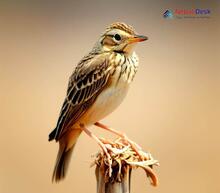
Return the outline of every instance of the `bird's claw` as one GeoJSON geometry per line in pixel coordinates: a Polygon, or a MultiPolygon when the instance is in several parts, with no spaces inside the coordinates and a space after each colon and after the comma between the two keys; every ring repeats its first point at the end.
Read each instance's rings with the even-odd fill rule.
{"type": "Polygon", "coordinates": [[[122,138],[124,142],[125,143],[129,145],[130,145],[134,152],[138,155],[141,160],[145,160],[143,159],[147,156],[142,154],[145,152],[143,152],[141,147],[136,143],[128,138],[125,134],[123,134],[123,138],[122,138]]]}

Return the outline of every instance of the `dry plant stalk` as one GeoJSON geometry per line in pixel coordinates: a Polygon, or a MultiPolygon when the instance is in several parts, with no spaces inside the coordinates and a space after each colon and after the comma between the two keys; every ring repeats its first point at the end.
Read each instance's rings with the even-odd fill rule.
{"type": "Polygon", "coordinates": [[[150,181],[153,186],[157,186],[158,180],[156,175],[153,170],[153,165],[159,165],[158,161],[153,159],[150,153],[147,153],[141,150],[140,151],[141,157],[134,151],[130,145],[126,143],[123,139],[120,138],[113,142],[105,139],[101,139],[106,146],[111,157],[111,163],[109,163],[108,159],[105,153],[102,151],[97,154],[95,160],[92,165],[96,165],[96,169],[95,174],[96,172],[97,188],[97,193],[130,193],[131,170],[139,167],[145,170],[147,176],[150,180],[150,181]]]}

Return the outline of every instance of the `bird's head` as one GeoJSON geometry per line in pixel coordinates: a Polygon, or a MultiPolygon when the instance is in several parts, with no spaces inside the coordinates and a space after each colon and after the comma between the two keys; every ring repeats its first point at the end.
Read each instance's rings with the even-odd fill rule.
{"type": "Polygon", "coordinates": [[[148,39],[147,37],[142,35],[138,35],[133,28],[133,27],[121,22],[117,22],[115,23],[114,23],[109,26],[101,37],[99,41],[99,45],[101,46],[101,50],[104,51],[111,51],[124,53],[129,54],[132,52],[132,49],[136,43],[144,41],[148,39]]]}

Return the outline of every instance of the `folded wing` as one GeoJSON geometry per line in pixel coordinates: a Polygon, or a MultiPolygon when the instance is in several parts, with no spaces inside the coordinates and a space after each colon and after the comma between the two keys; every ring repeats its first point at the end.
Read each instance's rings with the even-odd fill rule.
{"type": "Polygon", "coordinates": [[[109,78],[109,74],[110,68],[108,64],[108,61],[106,57],[102,57],[96,56],[92,57],[92,59],[90,55],[90,57],[86,57],[79,63],[74,72],[71,76],[69,82],[67,91],[67,95],[63,104],[58,120],[56,128],[50,133],[49,137],[49,141],[54,139],[59,140],[62,135],[76,122],[80,119],[80,118],[94,102],[97,97],[102,90],[107,84],[109,78]]]}

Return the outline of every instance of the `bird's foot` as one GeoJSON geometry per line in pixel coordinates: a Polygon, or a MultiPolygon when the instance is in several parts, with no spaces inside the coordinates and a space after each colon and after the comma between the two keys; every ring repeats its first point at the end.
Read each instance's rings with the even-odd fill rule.
{"type": "Polygon", "coordinates": [[[122,137],[121,135],[123,142],[124,143],[130,145],[133,150],[137,155],[140,159],[141,160],[143,161],[146,157],[146,156],[142,150],[142,148],[136,143],[130,139],[128,138],[126,134],[122,134],[122,137]]]}
{"type": "Polygon", "coordinates": [[[112,152],[115,156],[116,155],[122,154],[129,149],[130,145],[121,144],[121,147],[120,148],[116,147],[114,147],[115,143],[114,143],[109,140],[103,138],[99,138],[109,151],[111,155],[112,152]]]}
{"type": "Polygon", "coordinates": [[[105,125],[99,122],[96,122],[95,125],[110,132],[115,134],[123,139],[123,143],[127,144],[125,145],[130,145],[134,151],[140,158],[143,162],[144,158],[146,158],[146,155],[144,155],[142,150],[140,146],[133,141],[129,139],[126,135],[126,134],[120,132],[105,125]]]}

